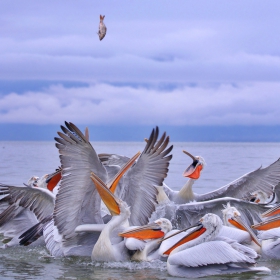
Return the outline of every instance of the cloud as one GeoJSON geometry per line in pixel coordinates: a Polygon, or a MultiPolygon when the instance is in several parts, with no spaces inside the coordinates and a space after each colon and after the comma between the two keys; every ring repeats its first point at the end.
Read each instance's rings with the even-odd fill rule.
{"type": "Polygon", "coordinates": [[[0,65],[1,63],[0,76],[2,79],[53,80],[82,81],[87,82],[136,82],[140,83],[147,82],[178,82],[182,83],[187,82],[227,82],[262,81],[279,81],[280,77],[280,57],[269,55],[255,55],[244,53],[240,53],[230,56],[226,56],[215,59],[195,59],[179,58],[171,54],[159,54],[149,57],[124,54],[113,56],[109,58],[88,56],[36,54],[8,54],[0,56],[0,65]]]}
{"type": "Polygon", "coordinates": [[[70,120],[78,124],[99,125],[152,125],[156,124],[174,125],[279,125],[280,121],[278,117],[280,113],[279,102],[280,83],[261,83],[239,84],[200,85],[194,86],[182,85],[164,90],[159,86],[138,87],[103,84],[93,84],[87,87],[64,87],[60,85],[54,85],[40,91],[29,91],[19,94],[14,92],[0,96],[0,117],[1,123],[59,124],[66,120],[70,120]]]}
{"type": "Polygon", "coordinates": [[[29,0],[15,4],[5,0],[0,5],[0,81],[20,81],[27,86],[30,81],[43,81],[46,87],[31,87],[24,91],[16,89],[8,91],[0,90],[0,123],[58,124],[66,119],[85,124],[128,124],[207,125],[268,125],[279,124],[279,117],[280,61],[279,43],[275,34],[275,26],[279,26],[280,20],[278,13],[279,1],[271,1],[269,6],[262,1],[233,1],[229,3],[222,1],[145,1],[133,2],[125,0],[114,2],[105,0],[101,2],[62,0],[39,1],[29,0]],[[100,42],[96,33],[98,26],[100,13],[105,14],[105,20],[108,30],[105,39],[100,42]],[[64,83],[58,84],[54,81],[68,82],[71,86],[66,87],[64,83]]]}

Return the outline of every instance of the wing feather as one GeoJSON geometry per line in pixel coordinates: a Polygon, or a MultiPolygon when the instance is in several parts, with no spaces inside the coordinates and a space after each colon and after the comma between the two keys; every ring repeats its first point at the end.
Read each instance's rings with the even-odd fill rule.
{"type": "Polygon", "coordinates": [[[265,168],[259,168],[254,171],[248,173],[239,178],[232,182],[214,191],[201,195],[197,195],[197,200],[202,201],[218,198],[225,197],[225,196],[243,199],[250,197],[252,192],[259,190],[263,191],[265,193],[269,196],[273,194],[275,187],[279,184],[280,180],[280,159],[279,159],[273,163],[265,168]]]}
{"type": "MultiPolygon", "coordinates": [[[[242,251],[243,245],[240,245],[237,250],[232,246],[226,242],[222,241],[209,241],[211,242],[206,242],[185,250],[179,252],[173,255],[171,254],[168,259],[168,262],[172,265],[180,265],[188,267],[197,267],[204,266],[212,264],[243,263],[255,263],[254,258],[242,251]]],[[[248,249],[254,251],[249,248],[244,248],[244,250],[248,251],[248,249]]],[[[252,254],[256,257],[258,254],[252,254]]]]}
{"type": "Polygon", "coordinates": [[[167,175],[169,163],[172,157],[172,155],[167,156],[171,151],[173,147],[171,145],[167,150],[166,148],[169,143],[169,137],[164,133],[160,139],[158,140],[159,131],[157,126],[152,132],[146,145],[141,155],[137,161],[136,164],[131,167],[124,176],[122,191],[119,196],[123,200],[130,206],[131,213],[130,222],[131,225],[144,225],[148,223],[148,220],[155,209],[157,190],[155,186],[162,185],[164,179],[167,175]]]}
{"type": "Polygon", "coordinates": [[[234,206],[241,214],[244,220],[249,226],[260,221],[261,221],[261,214],[270,207],[265,205],[248,202],[242,200],[229,197],[225,197],[208,201],[191,203],[185,204],[178,207],[174,206],[176,214],[173,218],[173,223],[176,222],[176,225],[180,228],[184,228],[189,226],[193,224],[203,216],[208,213],[213,213],[217,215],[222,218],[222,211],[225,205],[229,202],[231,206],[234,206]]]}
{"type": "Polygon", "coordinates": [[[82,224],[98,223],[99,224],[103,223],[100,211],[101,201],[94,184],[90,178],[90,172],[95,172],[105,183],[107,180],[107,173],[96,152],[90,143],[78,128],[74,124],[65,122],[66,127],[62,126],[61,128],[64,133],[58,131],[58,135],[62,138],[55,137],[57,150],[59,150],[62,169],[62,174],[61,185],[57,195],[56,200],[53,218],[58,231],[68,243],[74,244],[78,238],[78,234],[75,232],[75,228],[82,224]]]}
{"type": "Polygon", "coordinates": [[[43,220],[47,216],[53,213],[55,197],[52,192],[46,189],[31,187],[22,187],[12,186],[0,184],[0,193],[3,192],[8,193],[7,198],[10,204],[7,209],[0,214],[0,224],[7,222],[14,218],[18,213],[19,208],[22,207],[28,209],[34,213],[39,221],[43,220]]]}

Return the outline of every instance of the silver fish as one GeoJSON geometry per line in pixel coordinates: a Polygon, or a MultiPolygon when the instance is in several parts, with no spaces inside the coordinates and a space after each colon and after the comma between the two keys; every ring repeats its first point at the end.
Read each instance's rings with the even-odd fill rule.
{"type": "Polygon", "coordinates": [[[105,17],[105,14],[104,16],[100,15],[99,31],[98,32],[99,37],[100,41],[105,37],[107,29],[103,21],[105,17]]]}

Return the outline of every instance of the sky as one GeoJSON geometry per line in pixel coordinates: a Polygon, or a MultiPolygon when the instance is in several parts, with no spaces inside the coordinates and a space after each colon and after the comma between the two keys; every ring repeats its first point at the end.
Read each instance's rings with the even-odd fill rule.
{"type": "Polygon", "coordinates": [[[105,0],[99,1],[77,0],[27,0],[23,1],[3,0],[0,5],[0,140],[52,140],[63,121],[73,122],[83,130],[87,125],[92,132],[93,140],[141,141],[157,124],[161,131],[165,129],[175,141],[280,141],[280,32],[280,2],[276,0],[267,1],[249,0],[245,1],[179,0],[143,0],[139,1],[125,0],[105,0]],[[104,15],[108,33],[101,42],[97,34],[100,14],[104,15]]]}

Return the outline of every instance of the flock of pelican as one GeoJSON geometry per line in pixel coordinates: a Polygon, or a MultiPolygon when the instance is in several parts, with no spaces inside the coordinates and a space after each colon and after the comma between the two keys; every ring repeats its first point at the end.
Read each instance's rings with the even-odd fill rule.
{"type": "Polygon", "coordinates": [[[23,186],[15,186],[0,184],[0,231],[3,236],[3,248],[22,245],[28,246],[45,245],[51,255],[55,257],[72,256],[90,256],[92,261],[103,262],[136,261],[150,261],[157,260],[166,261],[168,273],[173,276],[194,278],[210,275],[222,275],[246,272],[268,274],[271,270],[256,265],[259,257],[280,259],[280,206],[278,205],[280,180],[280,159],[265,168],[259,168],[214,191],[203,194],[195,194],[192,189],[204,168],[205,162],[201,156],[194,156],[184,150],[193,162],[182,174],[188,179],[180,191],[174,191],[164,183],[168,170],[173,146],[169,144],[169,137],[164,133],[160,138],[158,128],[153,129],[142,152],[138,152],[131,158],[122,155],[110,154],[97,154],[90,142],[88,130],[83,134],[73,123],[66,122],[55,139],[61,165],[54,173],[46,175],[41,178],[34,176],[23,186]]]}

